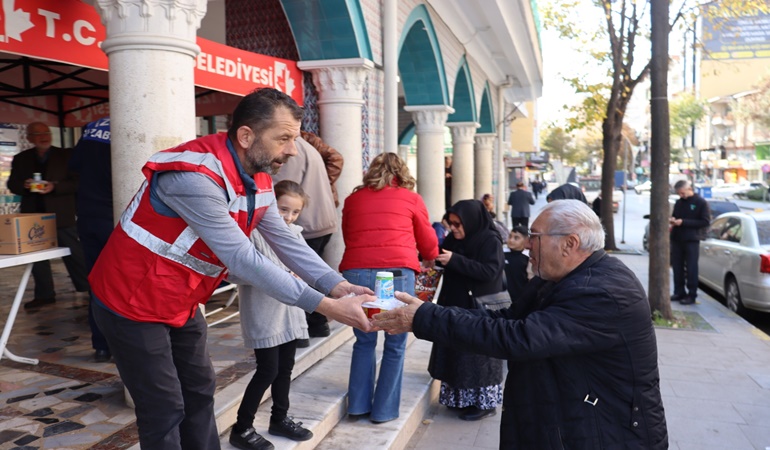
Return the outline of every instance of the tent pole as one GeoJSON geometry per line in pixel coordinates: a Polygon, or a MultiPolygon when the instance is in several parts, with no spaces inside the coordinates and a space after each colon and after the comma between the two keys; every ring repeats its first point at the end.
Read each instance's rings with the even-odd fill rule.
{"type": "Polygon", "coordinates": [[[57,103],[58,115],[57,113],[58,120],[60,139],[60,145],[63,149],[66,147],[64,137],[65,139],[64,120],[64,114],[63,95],[59,94],[57,97],[57,103]]]}

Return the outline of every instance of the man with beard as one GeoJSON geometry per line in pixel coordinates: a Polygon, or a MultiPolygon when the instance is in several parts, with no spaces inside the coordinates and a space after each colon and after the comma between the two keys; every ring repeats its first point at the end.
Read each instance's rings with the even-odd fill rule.
{"type": "MultiPolygon", "coordinates": [[[[207,325],[197,305],[206,302],[222,280],[257,286],[275,299],[368,331],[370,326],[360,304],[375,300],[370,289],[352,285],[324,263],[308,246],[291,233],[278,213],[270,173],[275,173],[296,151],[294,141],[300,134],[301,108],[288,96],[274,89],[260,89],[244,97],[235,109],[228,132],[199,138],[153,155],[142,169],[146,179],[123,215],[91,272],[90,279],[95,301],[94,316],[108,342],[121,378],[135,402],[140,444],[143,449],[220,449],[213,408],[216,379],[206,343],[207,325]],[[256,250],[248,237],[255,227],[286,266],[304,282],[273,264],[256,250]]],[[[240,436],[249,448],[264,448],[252,427],[240,436]]]]}

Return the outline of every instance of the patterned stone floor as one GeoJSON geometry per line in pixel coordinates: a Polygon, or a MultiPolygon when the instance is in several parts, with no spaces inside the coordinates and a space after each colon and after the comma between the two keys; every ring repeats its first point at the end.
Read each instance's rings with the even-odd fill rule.
{"type": "MultiPolygon", "coordinates": [[[[8,345],[11,351],[20,356],[39,358],[41,362],[35,366],[19,363],[3,358],[0,362],[0,450],[52,449],[67,450],[91,449],[107,450],[128,448],[138,442],[133,411],[125,404],[122,384],[113,363],[94,363],[87,317],[87,295],[75,292],[61,260],[52,263],[57,294],[57,303],[32,311],[19,310],[8,345]]],[[[218,378],[217,388],[222,389],[254,368],[253,353],[243,347],[237,317],[209,328],[209,348],[218,378]]],[[[0,269],[0,323],[5,323],[22,273],[20,268],[0,269]]],[[[228,294],[223,294],[209,302],[209,311],[224,303],[228,294]]],[[[33,299],[33,281],[31,277],[23,302],[33,299]]],[[[218,319],[215,314],[209,321],[218,319]]]]}

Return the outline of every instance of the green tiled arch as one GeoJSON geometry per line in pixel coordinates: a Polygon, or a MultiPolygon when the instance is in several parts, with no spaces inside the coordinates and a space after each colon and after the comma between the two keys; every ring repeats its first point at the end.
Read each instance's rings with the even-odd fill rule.
{"type": "Polygon", "coordinates": [[[479,113],[479,123],[482,125],[477,129],[477,133],[495,133],[496,128],[495,127],[494,117],[495,117],[490,97],[489,85],[487,81],[483,93],[479,113]]]}
{"type": "Polygon", "coordinates": [[[290,25],[297,47],[300,59],[304,61],[333,59],[360,58],[372,59],[372,54],[365,23],[359,0],[280,0],[290,25]]]}
{"type": "Polygon", "coordinates": [[[398,65],[402,84],[405,94],[406,104],[411,106],[422,105],[449,105],[449,97],[444,66],[438,39],[431,20],[425,5],[418,5],[410,14],[404,26],[399,45],[398,65]]]}
{"type": "Polygon", "coordinates": [[[452,105],[456,112],[448,116],[448,123],[457,122],[477,122],[477,116],[473,86],[471,75],[465,56],[462,56],[456,79],[452,105]]]}

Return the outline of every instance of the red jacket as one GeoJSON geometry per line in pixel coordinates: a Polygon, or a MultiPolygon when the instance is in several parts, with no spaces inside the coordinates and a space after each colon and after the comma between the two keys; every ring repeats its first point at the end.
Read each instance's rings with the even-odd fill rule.
{"type": "Polygon", "coordinates": [[[221,133],[191,141],[153,155],[142,170],[147,179],[124,212],[89,276],[89,281],[95,296],[111,310],[120,315],[135,321],[163,323],[173,326],[182,326],[194,313],[199,303],[206,303],[214,290],[227,273],[225,266],[201,239],[191,230],[183,219],[157,214],[150,202],[150,182],[154,173],[164,171],[189,171],[202,173],[208,176],[227,192],[230,214],[247,237],[262,218],[273,197],[271,177],[263,172],[254,176],[258,188],[252,222],[248,225],[246,190],[232,156],[226,146],[226,134],[221,133]]]}
{"type": "Polygon", "coordinates": [[[404,267],[419,271],[418,251],[424,260],[434,260],[438,255],[438,241],[429,219],[426,207],[420,195],[405,188],[386,187],[378,192],[365,187],[350,195],[345,201],[342,216],[342,229],[345,246],[345,251],[339,267],[340,271],[355,269],[395,268],[404,267]]]}

